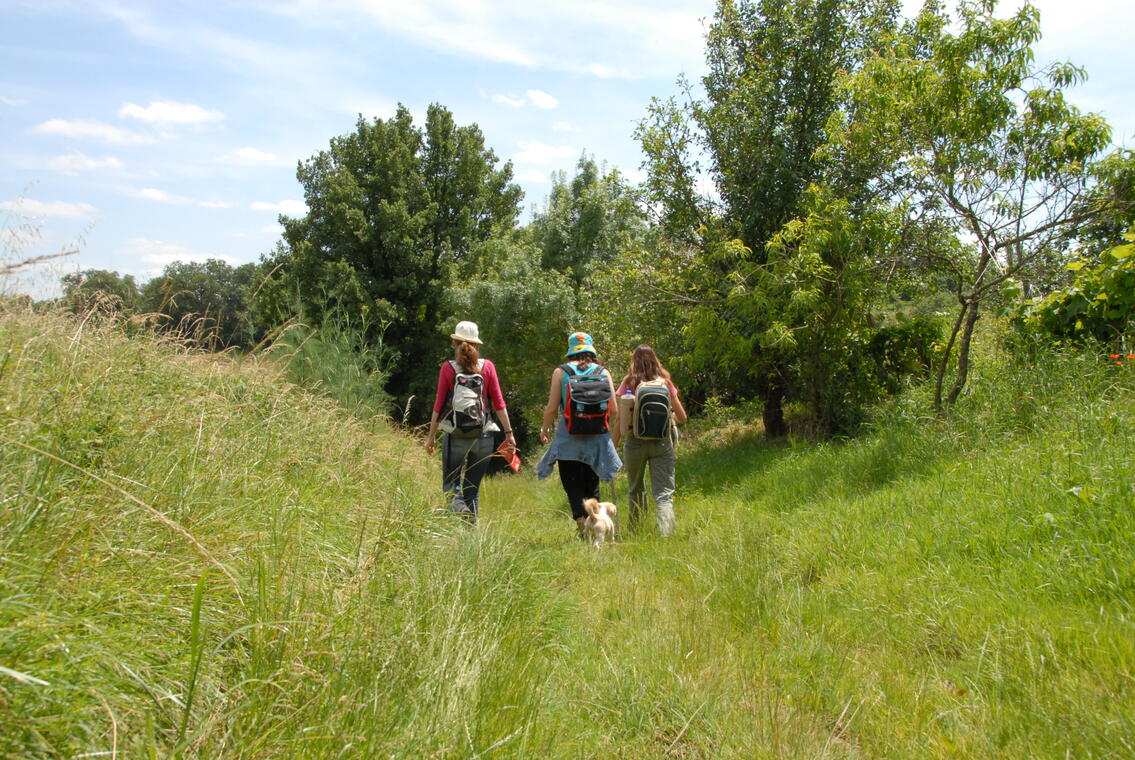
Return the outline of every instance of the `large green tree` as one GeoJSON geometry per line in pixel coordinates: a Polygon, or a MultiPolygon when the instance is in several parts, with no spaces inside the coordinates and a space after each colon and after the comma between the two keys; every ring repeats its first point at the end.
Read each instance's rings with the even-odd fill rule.
{"type": "MultiPolygon", "coordinates": [[[[508,235],[499,235],[479,247],[476,252],[482,264],[482,271],[455,280],[447,290],[444,310],[449,316],[445,323],[447,334],[457,320],[469,319],[477,323],[485,343],[484,352],[499,368],[502,385],[521,448],[533,443],[547,395],[549,377],[564,355],[566,337],[580,326],[576,293],[567,274],[540,266],[541,251],[519,231],[508,235]]],[[[436,359],[448,358],[447,346],[439,341],[436,359]]]]}
{"type": "Polygon", "coordinates": [[[148,281],[141,290],[140,308],[159,317],[158,328],[174,331],[211,348],[238,346],[249,347],[253,339],[248,318],[248,297],[254,282],[257,265],[249,264],[233,267],[221,260],[210,259],[204,262],[173,262],[165,267],[162,274],[148,281]]]}
{"type": "Polygon", "coordinates": [[[1004,19],[996,16],[996,0],[961,1],[953,18],[934,0],[883,50],[845,78],[842,86],[848,97],[841,124],[833,129],[833,144],[844,160],[874,178],[874,184],[949,227],[961,242],[940,263],[951,274],[958,308],[936,376],[935,406],[940,410],[956,401],[967,381],[973,332],[985,304],[1015,278],[1020,279],[1059,246],[1063,234],[1099,214],[1110,201],[1106,194],[1093,196],[1103,152],[1110,142],[1110,130],[1100,115],[1081,113],[1066,97],[1066,89],[1084,75],[1071,64],[1035,66],[1032,46],[1041,34],[1037,8],[1027,5],[1004,19]]]}
{"type": "Polygon", "coordinates": [[[494,230],[515,226],[522,192],[512,181],[511,163],[500,164],[476,125],[458,126],[447,108],[433,103],[421,128],[414,125],[410,112],[402,105],[391,119],[358,120],[355,132],[331,139],[330,147],[300,164],[296,174],[304,190],[308,213],[298,218],[282,218],[286,247],[273,262],[280,265],[267,292],[275,303],[289,303],[316,326],[331,312],[367,313],[360,323],[374,325],[373,341],[383,341],[393,363],[388,390],[396,396],[408,393],[428,394],[436,366],[423,358],[434,356],[441,296],[454,266],[463,261],[478,242],[488,239],[494,230]]]}
{"type": "Polygon", "coordinates": [[[118,309],[132,311],[138,308],[140,293],[134,277],[130,275],[121,275],[117,272],[98,269],[87,269],[76,272],[68,273],[61,278],[63,289],[63,300],[69,310],[78,313],[88,309],[101,299],[110,299],[108,304],[118,309]]]}
{"type": "Polygon", "coordinates": [[[585,155],[580,158],[570,183],[565,172],[558,172],[553,176],[551,189],[546,207],[536,213],[529,227],[533,238],[540,250],[542,267],[567,273],[579,290],[595,266],[609,265],[620,254],[640,244],[647,231],[645,214],[638,204],[638,194],[622,177],[617,170],[608,170],[585,155]]]}
{"type": "MultiPolygon", "coordinates": [[[[832,168],[816,152],[827,141],[827,122],[840,103],[836,83],[838,73],[856,68],[894,26],[898,4],[892,0],[720,0],[706,39],[707,74],[703,77],[704,97],[695,97],[687,87],[688,103],[654,101],[636,133],[647,156],[647,193],[664,231],[674,240],[701,251],[705,266],[693,294],[702,328],[689,332],[707,378],[732,393],[757,395],[763,402],[765,430],[774,437],[787,431],[782,404],[793,396],[791,361],[783,341],[777,343],[773,316],[801,297],[791,283],[774,283],[758,271],[768,263],[767,245],[785,224],[803,213],[807,188],[832,177],[832,168]],[[705,176],[712,181],[714,192],[703,192],[705,176]]],[[[841,314],[840,321],[849,325],[866,318],[862,297],[841,302],[858,312],[841,314]]]]}

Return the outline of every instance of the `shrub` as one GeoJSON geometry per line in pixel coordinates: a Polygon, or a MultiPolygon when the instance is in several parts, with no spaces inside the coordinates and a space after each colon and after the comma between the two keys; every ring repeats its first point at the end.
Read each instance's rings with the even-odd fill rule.
{"type": "Polygon", "coordinates": [[[1091,264],[1082,259],[1072,262],[1067,268],[1077,273],[1069,287],[1028,303],[1015,315],[1014,322],[1021,334],[1050,336],[1058,340],[1079,343],[1095,341],[1119,351],[1129,350],[1135,323],[1135,231],[1123,236],[1130,242],[1112,248],[1101,255],[1097,263],[1091,264]]]}

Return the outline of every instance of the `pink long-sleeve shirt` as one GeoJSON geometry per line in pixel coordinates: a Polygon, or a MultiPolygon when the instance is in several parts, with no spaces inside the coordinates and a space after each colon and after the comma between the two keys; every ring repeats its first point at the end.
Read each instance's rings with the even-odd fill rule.
{"type": "MultiPolygon", "coordinates": [[[[494,364],[488,359],[482,359],[483,363],[480,372],[485,381],[484,386],[492,408],[497,411],[505,410],[506,406],[494,364]]],[[[441,365],[439,373],[436,398],[433,411],[438,414],[443,410],[446,401],[452,392],[456,373],[451,363],[447,361],[441,365]]]]}

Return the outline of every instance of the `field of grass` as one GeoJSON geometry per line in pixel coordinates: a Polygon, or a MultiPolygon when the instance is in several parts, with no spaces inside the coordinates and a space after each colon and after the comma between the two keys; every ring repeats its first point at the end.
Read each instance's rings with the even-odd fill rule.
{"type": "Polygon", "coordinates": [[[268,362],[208,356],[48,315],[0,314],[0,757],[391,758],[1125,758],[1135,754],[1135,540],[1135,367],[1072,354],[1024,361],[989,348],[965,398],[948,421],[932,419],[918,389],[895,401],[861,438],[846,443],[768,445],[742,422],[698,429],[680,447],[676,534],[662,540],[647,526],[598,551],[577,542],[556,478],[536,482],[530,470],[485,483],[480,525],[468,529],[443,511],[437,467],[406,434],[377,419],[362,421],[285,383],[268,362]]]}

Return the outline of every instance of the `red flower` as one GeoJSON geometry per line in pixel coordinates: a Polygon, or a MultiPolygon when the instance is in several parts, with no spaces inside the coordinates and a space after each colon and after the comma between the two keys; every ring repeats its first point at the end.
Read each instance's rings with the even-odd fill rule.
{"type": "Polygon", "coordinates": [[[1115,359],[1120,359],[1122,355],[1116,354],[1112,354],[1108,356],[1110,357],[1108,358],[1115,359]]]}
{"type": "Polygon", "coordinates": [[[1128,354],[1126,358],[1130,360],[1135,360],[1135,354],[1128,354]]]}

